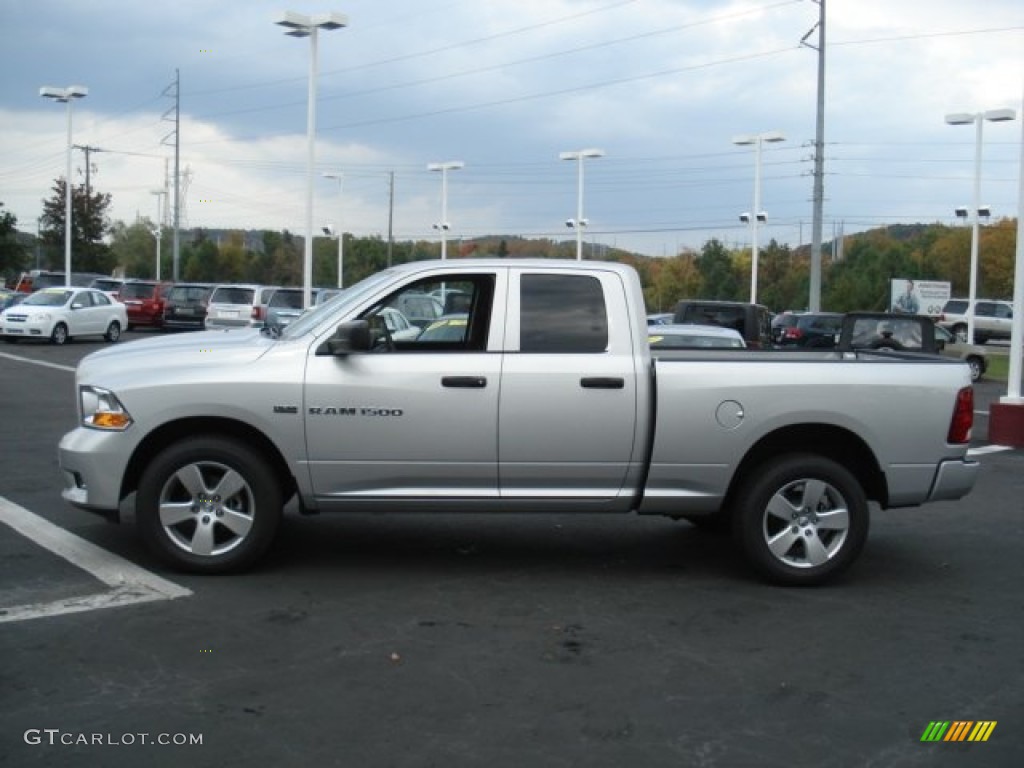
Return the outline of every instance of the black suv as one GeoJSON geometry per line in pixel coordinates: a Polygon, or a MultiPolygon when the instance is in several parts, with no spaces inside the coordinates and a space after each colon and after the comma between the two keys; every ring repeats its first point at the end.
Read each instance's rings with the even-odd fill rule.
{"type": "Polygon", "coordinates": [[[784,348],[800,347],[805,348],[830,348],[836,345],[842,328],[843,314],[823,312],[815,313],[807,312],[785,313],[776,316],[772,323],[772,337],[774,345],[784,348]]]}
{"type": "Polygon", "coordinates": [[[207,303],[213,285],[202,283],[175,283],[164,294],[163,325],[165,329],[184,329],[203,330],[207,310],[207,303]]]}
{"type": "Polygon", "coordinates": [[[693,324],[712,325],[735,329],[743,336],[748,348],[772,348],[771,329],[771,314],[767,307],[757,304],[727,301],[695,300],[681,300],[676,306],[673,320],[674,324],[693,324]]]}

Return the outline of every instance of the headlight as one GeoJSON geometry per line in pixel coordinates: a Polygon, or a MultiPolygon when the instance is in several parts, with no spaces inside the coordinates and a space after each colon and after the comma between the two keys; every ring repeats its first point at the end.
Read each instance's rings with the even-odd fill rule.
{"type": "Polygon", "coordinates": [[[83,426],[96,429],[114,431],[122,431],[128,428],[132,423],[130,415],[114,394],[108,390],[92,386],[80,386],[79,393],[81,418],[83,426]]]}

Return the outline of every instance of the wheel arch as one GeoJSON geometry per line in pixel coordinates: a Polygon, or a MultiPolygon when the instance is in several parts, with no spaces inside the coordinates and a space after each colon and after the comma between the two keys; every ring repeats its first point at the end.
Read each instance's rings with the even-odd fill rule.
{"type": "Polygon", "coordinates": [[[139,479],[153,458],[169,445],[187,438],[194,438],[205,435],[232,438],[258,451],[272,466],[285,502],[297,491],[297,485],[285,459],[277,447],[263,432],[244,422],[224,417],[192,417],[169,422],[152,431],[136,448],[126,468],[121,488],[121,499],[138,490],[139,479]]]}
{"type": "Polygon", "coordinates": [[[781,428],[761,438],[745,455],[734,474],[722,508],[729,509],[738,490],[756,467],[771,459],[787,453],[808,453],[831,459],[849,470],[861,485],[868,499],[876,502],[885,507],[888,501],[888,490],[885,477],[875,456],[863,439],[849,430],[839,426],[823,424],[801,424],[781,428]]]}

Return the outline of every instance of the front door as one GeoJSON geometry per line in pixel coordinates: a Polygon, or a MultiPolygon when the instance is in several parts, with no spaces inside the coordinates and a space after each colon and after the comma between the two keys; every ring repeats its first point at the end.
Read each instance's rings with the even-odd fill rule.
{"type": "MultiPolygon", "coordinates": [[[[367,506],[386,501],[388,509],[429,504],[434,499],[493,499],[497,496],[497,420],[502,354],[488,350],[492,333],[500,339],[501,323],[491,319],[495,294],[504,296],[505,269],[475,274],[456,273],[419,281],[397,292],[363,314],[380,329],[381,345],[376,351],[338,356],[317,356],[315,347],[308,358],[304,410],[311,482],[320,505],[350,504],[367,506]],[[386,325],[377,313],[402,305],[403,293],[424,294],[447,283],[472,292],[474,299],[469,310],[452,319],[461,333],[439,337],[428,325],[415,340],[391,340],[382,332],[386,325]]],[[[503,318],[503,306],[493,317],[503,318]]]]}

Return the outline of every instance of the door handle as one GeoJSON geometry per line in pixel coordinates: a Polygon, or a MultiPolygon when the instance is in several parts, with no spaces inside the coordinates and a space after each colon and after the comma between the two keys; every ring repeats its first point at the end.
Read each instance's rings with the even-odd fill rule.
{"type": "Polygon", "coordinates": [[[444,376],[441,380],[442,386],[448,388],[485,388],[487,384],[487,378],[480,376],[444,376]]]}
{"type": "Polygon", "coordinates": [[[585,377],[580,380],[581,387],[592,389],[623,389],[625,385],[624,379],[620,377],[585,377]]]}

